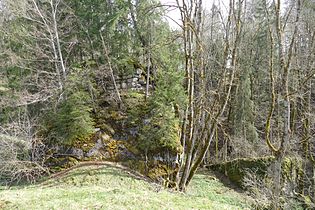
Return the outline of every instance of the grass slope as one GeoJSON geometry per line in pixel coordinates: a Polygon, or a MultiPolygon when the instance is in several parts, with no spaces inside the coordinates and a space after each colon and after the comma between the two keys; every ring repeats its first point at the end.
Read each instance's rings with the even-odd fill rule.
{"type": "Polygon", "coordinates": [[[238,209],[250,209],[248,198],[230,189],[225,187],[218,181],[205,174],[197,174],[191,184],[187,193],[170,192],[169,190],[162,188],[158,185],[148,182],[126,170],[118,167],[106,165],[92,165],[79,167],[62,174],[59,176],[52,178],[41,184],[34,185],[23,187],[17,187],[10,189],[0,189],[0,209],[62,209],[156,209],[217,209],[221,210],[225,209],[229,210],[238,209]]]}

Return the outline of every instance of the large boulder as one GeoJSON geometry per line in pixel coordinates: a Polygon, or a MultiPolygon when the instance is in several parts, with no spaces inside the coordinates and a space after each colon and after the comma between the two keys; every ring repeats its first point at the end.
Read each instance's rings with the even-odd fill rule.
{"type": "Polygon", "coordinates": [[[135,155],[128,149],[127,144],[125,141],[118,140],[114,139],[110,136],[105,133],[101,133],[95,144],[85,155],[88,158],[94,158],[113,161],[120,161],[124,160],[133,159],[135,158],[135,155]]]}
{"type": "MultiPolygon", "coordinates": [[[[241,158],[229,161],[223,163],[206,166],[207,168],[219,173],[224,174],[228,177],[231,182],[242,188],[244,188],[243,182],[248,173],[254,173],[258,177],[263,178],[268,175],[268,170],[273,164],[275,160],[275,156],[265,156],[267,157],[249,158],[241,158]]],[[[286,183],[293,182],[297,184],[301,180],[303,173],[302,166],[300,160],[295,158],[285,157],[282,163],[282,178],[286,183]]]]}
{"type": "Polygon", "coordinates": [[[94,147],[93,147],[86,153],[86,157],[100,156],[103,154],[99,151],[104,147],[103,141],[102,143],[102,139],[98,139],[95,144],[94,147]]]}
{"type": "Polygon", "coordinates": [[[82,149],[76,148],[70,148],[67,154],[69,154],[71,156],[76,158],[80,160],[81,159],[84,157],[84,153],[82,149]]]}

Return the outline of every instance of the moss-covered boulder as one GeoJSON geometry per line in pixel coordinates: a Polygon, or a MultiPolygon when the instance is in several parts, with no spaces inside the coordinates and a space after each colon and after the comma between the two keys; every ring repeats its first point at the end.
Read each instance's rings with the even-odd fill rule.
{"type": "Polygon", "coordinates": [[[171,181],[177,173],[179,168],[177,166],[173,167],[161,161],[156,161],[152,160],[148,161],[138,160],[129,160],[124,162],[124,166],[125,165],[134,170],[148,177],[152,180],[161,184],[168,188],[175,188],[177,187],[176,183],[171,181]]]}
{"type": "Polygon", "coordinates": [[[239,186],[242,187],[243,180],[247,172],[251,171],[262,177],[266,175],[268,167],[271,165],[275,158],[272,156],[266,156],[268,157],[254,158],[243,158],[237,159],[223,163],[219,164],[215,164],[207,166],[207,168],[211,169],[211,170],[223,173],[234,183],[239,186]]]}
{"type": "MultiPolygon", "coordinates": [[[[210,169],[217,172],[225,174],[229,179],[231,181],[240,187],[243,187],[243,181],[247,173],[255,173],[256,176],[263,178],[267,175],[268,169],[275,161],[275,157],[271,156],[265,156],[267,157],[253,158],[243,158],[237,159],[223,163],[219,164],[213,164],[206,167],[210,169]]],[[[282,166],[282,177],[285,182],[293,182],[298,184],[301,180],[303,176],[302,163],[300,159],[290,157],[286,157],[283,161],[282,166]]]]}

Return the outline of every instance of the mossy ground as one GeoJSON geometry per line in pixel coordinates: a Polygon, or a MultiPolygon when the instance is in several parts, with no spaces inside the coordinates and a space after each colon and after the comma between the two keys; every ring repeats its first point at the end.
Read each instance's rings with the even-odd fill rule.
{"type": "Polygon", "coordinates": [[[226,187],[221,183],[207,174],[197,174],[193,180],[187,193],[172,192],[157,185],[138,178],[127,171],[119,168],[107,166],[85,166],[70,171],[57,178],[50,179],[40,184],[21,187],[14,187],[10,189],[5,189],[0,187],[0,208],[9,209],[110,209],[229,209],[250,209],[250,203],[249,198],[226,187]]]}

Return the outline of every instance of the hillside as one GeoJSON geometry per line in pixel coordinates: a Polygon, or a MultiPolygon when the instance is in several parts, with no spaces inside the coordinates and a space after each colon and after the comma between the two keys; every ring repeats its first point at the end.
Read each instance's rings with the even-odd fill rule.
{"type": "Polygon", "coordinates": [[[161,188],[161,186],[148,181],[144,177],[140,176],[117,164],[107,164],[103,165],[85,165],[68,170],[64,173],[60,173],[39,184],[22,187],[14,187],[11,189],[6,189],[2,188],[0,192],[0,209],[103,209],[229,209],[250,209],[248,198],[241,194],[225,186],[215,178],[209,174],[197,174],[191,184],[187,193],[172,192],[166,189],[161,188]]]}
{"type": "Polygon", "coordinates": [[[147,0],[0,0],[0,209],[210,209],[264,209],[277,210],[315,209],[315,0],[147,0]],[[251,197],[253,205],[248,204],[246,195],[251,197]]]}

